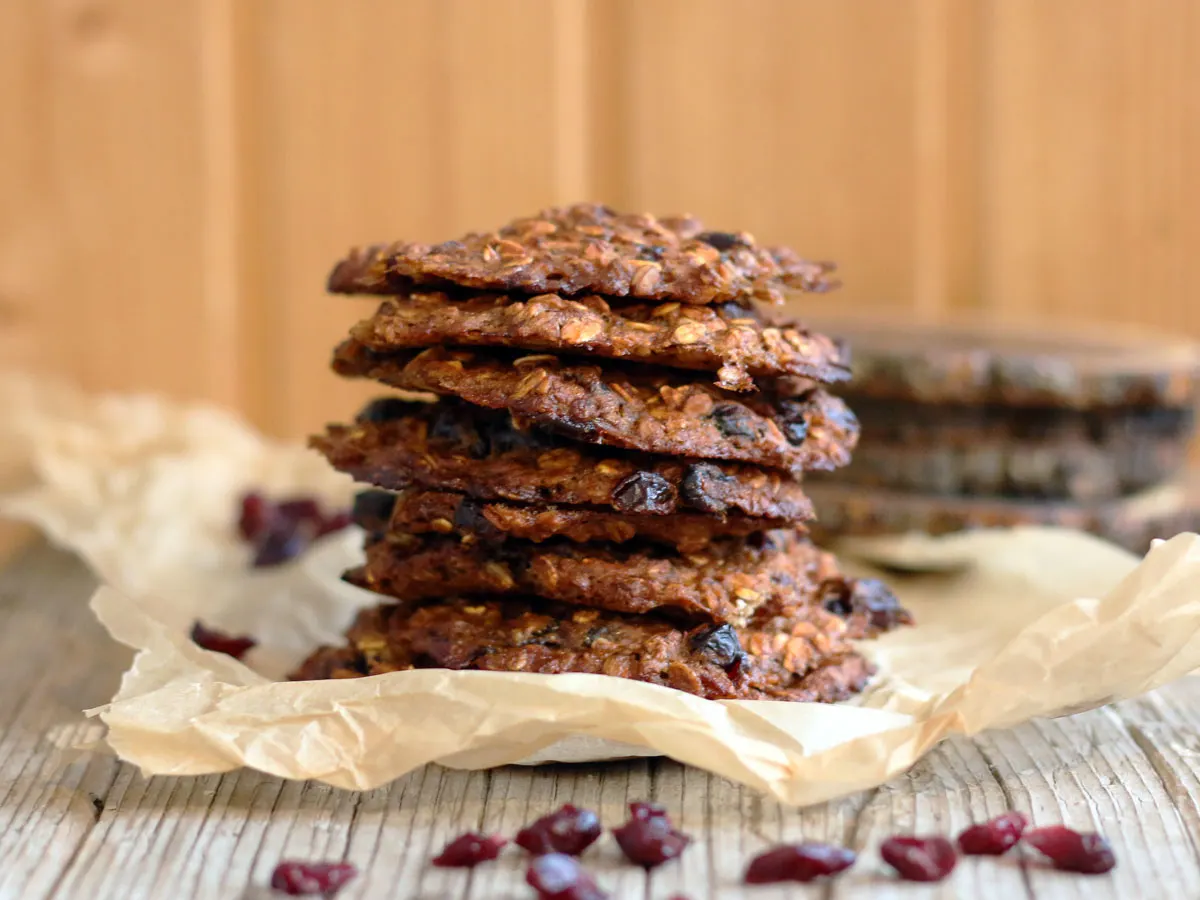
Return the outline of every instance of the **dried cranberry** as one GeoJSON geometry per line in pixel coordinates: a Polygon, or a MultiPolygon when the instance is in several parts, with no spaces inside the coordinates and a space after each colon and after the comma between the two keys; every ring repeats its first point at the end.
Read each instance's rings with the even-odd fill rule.
{"type": "Polygon", "coordinates": [[[714,308],[721,316],[727,319],[749,319],[757,321],[762,321],[762,315],[757,309],[751,306],[741,304],[735,301],[727,301],[720,304],[715,305],[714,308]]]}
{"type": "Polygon", "coordinates": [[[351,515],[353,522],[369,533],[385,531],[388,527],[396,501],[396,495],[389,491],[374,489],[366,489],[355,494],[351,515]]]}
{"type": "Polygon", "coordinates": [[[1029,822],[1023,814],[1014,811],[1005,813],[986,822],[969,827],[960,834],[957,840],[959,849],[964,855],[1002,855],[1018,843],[1029,822]]]}
{"type": "Polygon", "coordinates": [[[246,636],[236,636],[218,630],[205,627],[198,619],[193,625],[190,635],[192,641],[199,646],[208,650],[225,654],[239,660],[243,658],[246,653],[258,643],[256,639],[246,636]]]}
{"type": "Polygon", "coordinates": [[[248,492],[241,499],[241,508],[238,524],[239,533],[244,540],[252,542],[258,540],[269,528],[276,515],[276,507],[261,494],[257,492],[248,492]]]}
{"type": "Polygon", "coordinates": [[[586,872],[575,858],[566,854],[552,853],[536,857],[527,869],[526,880],[538,893],[539,900],[605,900],[610,895],[600,889],[592,877],[586,872]]]}
{"type": "Polygon", "coordinates": [[[613,505],[622,512],[637,513],[668,513],[672,510],[676,496],[676,489],[667,479],[653,472],[639,471],[627,477],[617,484],[611,494],[613,505]]]}
{"type": "Polygon", "coordinates": [[[497,835],[489,836],[468,832],[456,838],[444,847],[441,853],[432,860],[432,864],[439,867],[473,867],[483,862],[497,858],[501,849],[508,843],[506,839],[497,835]]]}
{"type": "Polygon", "coordinates": [[[737,668],[742,664],[745,654],[736,631],[732,626],[727,624],[705,626],[692,633],[689,642],[692,650],[708,655],[714,663],[725,669],[737,668]]]}
{"type": "Polygon", "coordinates": [[[805,842],[799,844],[779,846],[761,854],[752,860],[745,874],[744,881],[749,884],[763,884],[787,881],[808,882],[820,877],[833,876],[851,867],[856,862],[856,853],[850,849],[822,843],[805,842]]]}
{"type": "Polygon", "coordinates": [[[798,446],[803,444],[807,438],[809,433],[808,404],[803,401],[781,401],[778,406],[777,424],[781,427],[789,443],[798,446]]]}
{"type": "Polygon", "coordinates": [[[666,812],[660,805],[644,803],[634,803],[630,805],[631,819],[621,827],[613,830],[613,834],[622,851],[631,861],[648,869],[655,867],[679,856],[692,840],[689,836],[676,830],[666,812]]]}
{"type": "Polygon", "coordinates": [[[729,506],[720,495],[720,486],[732,479],[718,467],[710,463],[697,463],[687,467],[680,482],[679,491],[680,498],[689,506],[711,514],[723,514],[729,506]]]}
{"type": "Polygon", "coordinates": [[[277,566],[296,558],[306,550],[313,534],[313,530],[296,521],[288,521],[267,533],[258,544],[252,564],[256,568],[263,568],[277,566]]]}
{"type": "Polygon", "coordinates": [[[423,407],[423,405],[394,397],[381,397],[368,402],[359,412],[356,417],[357,423],[382,423],[401,418],[423,407]]]}
{"type": "Polygon", "coordinates": [[[856,614],[863,615],[871,627],[886,631],[900,624],[911,624],[912,615],[901,606],[898,599],[886,584],[876,579],[866,578],[851,579],[837,578],[822,582],[820,598],[822,605],[827,611],[844,618],[856,614]]]}
{"type": "Polygon", "coordinates": [[[457,529],[471,533],[481,540],[495,543],[504,541],[506,537],[505,533],[499,529],[484,514],[482,505],[471,499],[463,499],[456,508],[453,525],[457,529]]]}
{"type": "Polygon", "coordinates": [[[629,804],[630,815],[635,819],[642,820],[648,820],[654,818],[659,818],[668,819],[669,817],[666,808],[659,804],[641,801],[636,801],[629,804]]]}
{"type": "Polygon", "coordinates": [[[723,402],[715,405],[709,415],[718,430],[724,437],[739,437],[754,438],[757,434],[757,423],[752,412],[740,403],[730,402],[723,402]]]}
{"type": "Polygon", "coordinates": [[[908,624],[912,622],[912,615],[901,606],[898,599],[888,586],[878,579],[858,578],[851,581],[850,604],[855,611],[865,614],[871,626],[882,630],[888,630],[899,624],[908,624]]]}
{"type": "Polygon", "coordinates": [[[1025,832],[1022,840],[1049,858],[1055,867],[1062,870],[1086,874],[1101,874],[1110,871],[1116,864],[1114,854],[1108,841],[1098,834],[1077,832],[1064,826],[1052,826],[1025,832]]]}
{"type": "Polygon", "coordinates": [[[279,514],[288,520],[302,522],[317,522],[321,520],[322,515],[319,503],[311,497],[296,497],[279,502],[277,506],[279,514]]]}
{"type": "Polygon", "coordinates": [[[924,882],[940,881],[952,872],[957,862],[956,852],[948,840],[941,837],[895,836],[884,841],[880,850],[882,858],[905,880],[924,882]]]}
{"type": "Polygon", "coordinates": [[[317,536],[320,537],[340,531],[348,527],[353,523],[350,512],[338,512],[328,515],[323,515],[319,522],[317,530],[317,536]]]}
{"type": "Polygon", "coordinates": [[[743,240],[741,235],[733,233],[717,232],[704,232],[696,235],[695,239],[709,245],[722,252],[726,252],[736,247],[743,245],[743,240]]]}
{"type": "Polygon", "coordinates": [[[536,855],[558,852],[578,856],[599,837],[602,831],[598,817],[592,811],[578,808],[571,804],[566,804],[556,811],[540,818],[524,828],[516,835],[515,844],[536,855]]]}
{"type": "Polygon", "coordinates": [[[311,863],[287,861],[278,864],[272,874],[270,885],[273,890],[280,891],[290,895],[321,895],[330,898],[358,874],[356,867],[349,863],[311,863]]]}

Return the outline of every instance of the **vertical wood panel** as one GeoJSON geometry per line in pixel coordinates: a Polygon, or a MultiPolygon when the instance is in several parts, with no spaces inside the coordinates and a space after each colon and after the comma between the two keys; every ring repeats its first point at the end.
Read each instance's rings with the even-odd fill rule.
{"type": "Polygon", "coordinates": [[[790,243],[807,255],[838,260],[847,283],[839,301],[889,303],[927,311],[955,302],[971,288],[971,270],[961,262],[970,247],[972,189],[969,118],[951,114],[969,112],[973,3],[912,0],[901,2],[774,0],[735,5],[714,0],[622,0],[607,5],[611,19],[598,29],[597,81],[619,95],[597,109],[613,119],[606,124],[608,161],[597,180],[621,205],[695,212],[717,227],[745,227],[764,240],[790,243]]]}
{"type": "Polygon", "coordinates": [[[1200,155],[1200,7],[1191,0],[988,0],[984,144],[983,276],[987,306],[1001,315],[1022,316],[1050,312],[1059,316],[1137,322],[1200,334],[1200,253],[1200,180],[1195,162],[1200,155]]]}
{"type": "Polygon", "coordinates": [[[245,350],[256,380],[266,388],[251,400],[256,418],[278,433],[304,434],[329,419],[345,418],[372,389],[364,384],[338,381],[327,369],[331,349],[351,322],[371,310],[373,301],[323,295],[326,272],[352,243],[399,239],[440,241],[467,229],[492,227],[519,213],[584,195],[581,163],[583,84],[580,68],[583,17],[570,5],[548,0],[524,0],[516,16],[512,6],[460,0],[415,0],[401,4],[382,0],[313,0],[301,4],[277,0],[255,4],[244,67],[253,137],[248,143],[247,195],[249,291],[263,308],[249,327],[245,350]]]}
{"type": "Polygon", "coordinates": [[[41,159],[41,145],[45,131],[43,112],[44,60],[39,54],[38,17],[32,4],[0,3],[0,106],[7,120],[0,146],[0,260],[0,368],[24,368],[35,364],[37,334],[34,318],[39,289],[46,279],[39,270],[48,263],[53,239],[50,222],[41,202],[49,192],[48,173],[41,159]]]}
{"type": "Polygon", "coordinates": [[[223,334],[214,328],[204,282],[206,171],[201,67],[197,48],[202,29],[199,0],[165,4],[152,0],[61,0],[51,3],[4,4],[5,89],[20,92],[15,108],[7,107],[5,178],[16,182],[5,196],[0,252],[0,304],[6,333],[26,333],[24,361],[68,374],[92,388],[146,389],[231,400],[219,374],[228,350],[223,334]]]}
{"type": "Polygon", "coordinates": [[[98,389],[154,389],[235,404],[275,433],[298,434],[349,412],[371,388],[335,379],[325,367],[332,344],[372,302],[324,296],[327,268],[351,243],[403,237],[435,240],[554,202],[593,198],[632,208],[696,212],[718,227],[740,227],[840,263],[847,286],[833,302],[900,306],[921,315],[980,302],[1000,316],[1055,315],[1136,322],[1200,334],[1200,174],[1200,6],[1189,0],[768,0],[739,4],[710,0],[519,0],[503,5],[471,0],[259,0],[179,0],[31,0],[0,4],[0,98],[9,123],[0,156],[0,366],[42,366],[98,389]]]}

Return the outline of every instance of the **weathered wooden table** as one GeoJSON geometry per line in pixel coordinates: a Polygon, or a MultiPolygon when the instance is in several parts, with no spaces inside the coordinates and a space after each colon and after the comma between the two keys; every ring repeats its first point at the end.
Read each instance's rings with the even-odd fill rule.
{"type": "Polygon", "coordinates": [[[349,859],[364,872],[340,897],[504,900],[533,897],[523,878],[523,854],[514,850],[473,873],[433,869],[426,862],[451,837],[468,828],[513,834],[522,824],[566,801],[597,809],[606,823],[622,822],[627,800],[652,798],[667,805],[695,841],[682,858],[647,877],[622,862],[612,838],[603,838],[584,858],[612,897],[663,900],[677,893],[692,898],[869,897],[1068,898],[1200,897],[1200,680],[1187,680],[1143,699],[1073,717],[944,744],[907,775],[869,793],[806,810],[784,808],[738,786],[664,760],[465,773],[430,766],[375,792],[351,793],[316,784],[287,782],[245,771],[220,777],[145,779],[104,752],[65,750],[96,732],[79,711],[111,697],[130,654],[110,641],[85,608],[92,580],[74,558],[36,546],[0,574],[0,899],[265,898],[270,871],[280,858],[349,859]],[[1019,857],[964,860],[948,881],[932,887],[896,882],[876,855],[879,840],[897,831],[951,832],[1008,808],[1020,808],[1041,824],[1059,823],[1103,831],[1115,845],[1119,867],[1108,876],[1065,875],[1019,857]],[[747,858],[775,842],[802,838],[847,843],[862,853],[857,867],[835,883],[809,887],[744,887],[738,883],[747,858]]]}

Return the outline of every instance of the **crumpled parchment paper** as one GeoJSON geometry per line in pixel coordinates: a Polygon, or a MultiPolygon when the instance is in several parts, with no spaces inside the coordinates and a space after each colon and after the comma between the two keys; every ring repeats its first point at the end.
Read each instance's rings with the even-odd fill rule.
{"type": "MultiPolygon", "coordinates": [[[[429,761],[460,768],[662,754],[760,789],[787,804],[810,804],[879,784],[908,767],[942,738],[1082,710],[1147,691],[1200,668],[1200,537],[1184,533],[1156,546],[1143,561],[1087,535],[1055,529],[1023,529],[900,541],[892,560],[929,572],[885,575],[920,624],[862,645],[882,669],[871,689],[854,703],[833,705],[704,700],[669,689],[596,675],[540,675],[421,670],[353,680],[295,683],[277,680],[319,642],[333,642],[370,595],[339,582],[340,572],[358,559],[360,534],[352,529],[319,542],[303,559],[278,569],[253,571],[233,530],[238,496],[248,488],[279,494],[310,491],[332,505],[348,503],[353,485],[300,445],[270,443],[224,411],[139,397],[87,397],[59,388],[49,402],[38,385],[18,379],[0,383],[0,396],[13,412],[0,436],[7,458],[28,457],[30,485],[0,501],[0,513],[37,524],[53,541],[79,552],[103,582],[90,606],[114,638],[139,651],[115,698],[97,711],[114,751],[149,774],[196,775],[248,766],[288,778],[313,778],[346,788],[371,789],[429,761]],[[197,617],[212,626],[254,634],[261,641],[244,663],[193,646],[186,633],[197,617]]],[[[889,558],[876,543],[873,558],[889,558]]],[[[847,568],[870,569],[847,558],[847,568]]]]}

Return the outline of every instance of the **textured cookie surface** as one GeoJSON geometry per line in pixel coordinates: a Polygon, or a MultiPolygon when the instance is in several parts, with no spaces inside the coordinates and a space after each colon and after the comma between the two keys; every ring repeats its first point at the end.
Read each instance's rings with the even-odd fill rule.
{"type": "Polygon", "coordinates": [[[546,354],[522,356],[433,348],[414,354],[379,354],[350,338],[335,353],[334,370],[345,376],[371,378],[397,388],[456,396],[475,406],[501,409],[574,440],[664,455],[749,462],[798,474],[807,470],[831,470],[847,463],[858,438],[858,422],[842,401],[808,383],[783,379],[776,382],[777,394],[735,395],[701,383],[680,383],[677,374],[643,367],[605,367],[568,363],[546,354]]]}
{"type": "Polygon", "coordinates": [[[362,611],[348,633],[345,647],[321,648],[292,677],[299,679],[360,677],[416,668],[469,669],[550,674],[581,672],[626,678],[678,689],[709,699],[763,699],[836,703],[862,690],[873,670],[847,640],[854,636],[839,619],[818,609],[797,610],[739,631],[727,625],[684,629],[650,616],[628,616],[592,609],[569,608],[530,598],[453,600],[414,609],[388,604],[362,611]]]}
{"type": "Polygon", "coordinates": [[[659,218],[647,214],[627,215],[596,204],[579,204],[564,208],[552,208],[530,217],[517,219],[494,232],[468,234],[460,239],[433,245],[403,242],[355,249],[334,268],[327,281],[330,291],[346,293],[400,293],[415,284],[454,285],[483,290],[573,295],[585,293],[650,300],[669,300],[697,304],[755,298],[778,303],[785,288],[819,293],[835,287],[830,263],[810,262],[785,249],[760,247],[749,234],[708,231],[693,217],[659,218]]]}
{"type": "Polygon", "coordinates": [[[475,408],[454,399],[428,403],[382,398],[365,406],[353,425],[333,425],[310,441],[335,467],[362,482],[396,490],[418,487],[459,492],[478,499],[605,508],[624,513],[667,515],[687,511],[801,521],[812,518],[812,507],[799,482],[778,472],[734,464],[655,457],[560,441],[536,429],[518,429],[507,412],[475,408]]]}
{"type": "Polygon", "coordinates": [[[398,533],[452,535],[464,543],[495,544],[511,538],[538,543],[556,538],[564,538],[575,543],[599,541],[618,544],[638,540],[672,546],[684,552],[700,551],[716,539],[734,536],[742,537],[785,525],[783,521],[734,515],[722,517],[692,513],[661,516],[579,508],[478,501],[462,494],[430,491],[407,491],[398,496],[387,495],[378,502],[389,506],[389,519],[381,525],[377,518],[363,525],[369,531],[391,530],[398,533]]]}
{"type": "Polygon", "coordinates": [[[405,601],[419,601],[443,596],[525,594],[572,604],[636,614],[669,608],[688,617],[743,624],[760,606],[815,603],[824,595],[825,582],[841,579],[832,559],[788,531],[775,531],[750,540],[723,539],[690,554],[650,545],[579,544],[560,540],[540,543],[508,541],[499,546],[464,542],[452,536],[389,534],[368,542],[361,587],[405,601]]]}
{"type": "Polygon", "coordinates": [[[802,376],[825,382],[844,381],[850,374],[843,349],[826,336],[812,333],[793,321],[772,322],[753,306],[726,302],[712,307],[672,303],[613,306],[594,294],[569,299],[553,294],[531,296],[494,294],[456,295],[443,292],[416,292],[383,303],[372,317],[355,326],[351,334],[365,346],[380,352],[435,346],[498,346],[638,361],[718,373],[717,386],[740,391],[754,389],[753,377],[802,376]]]}

